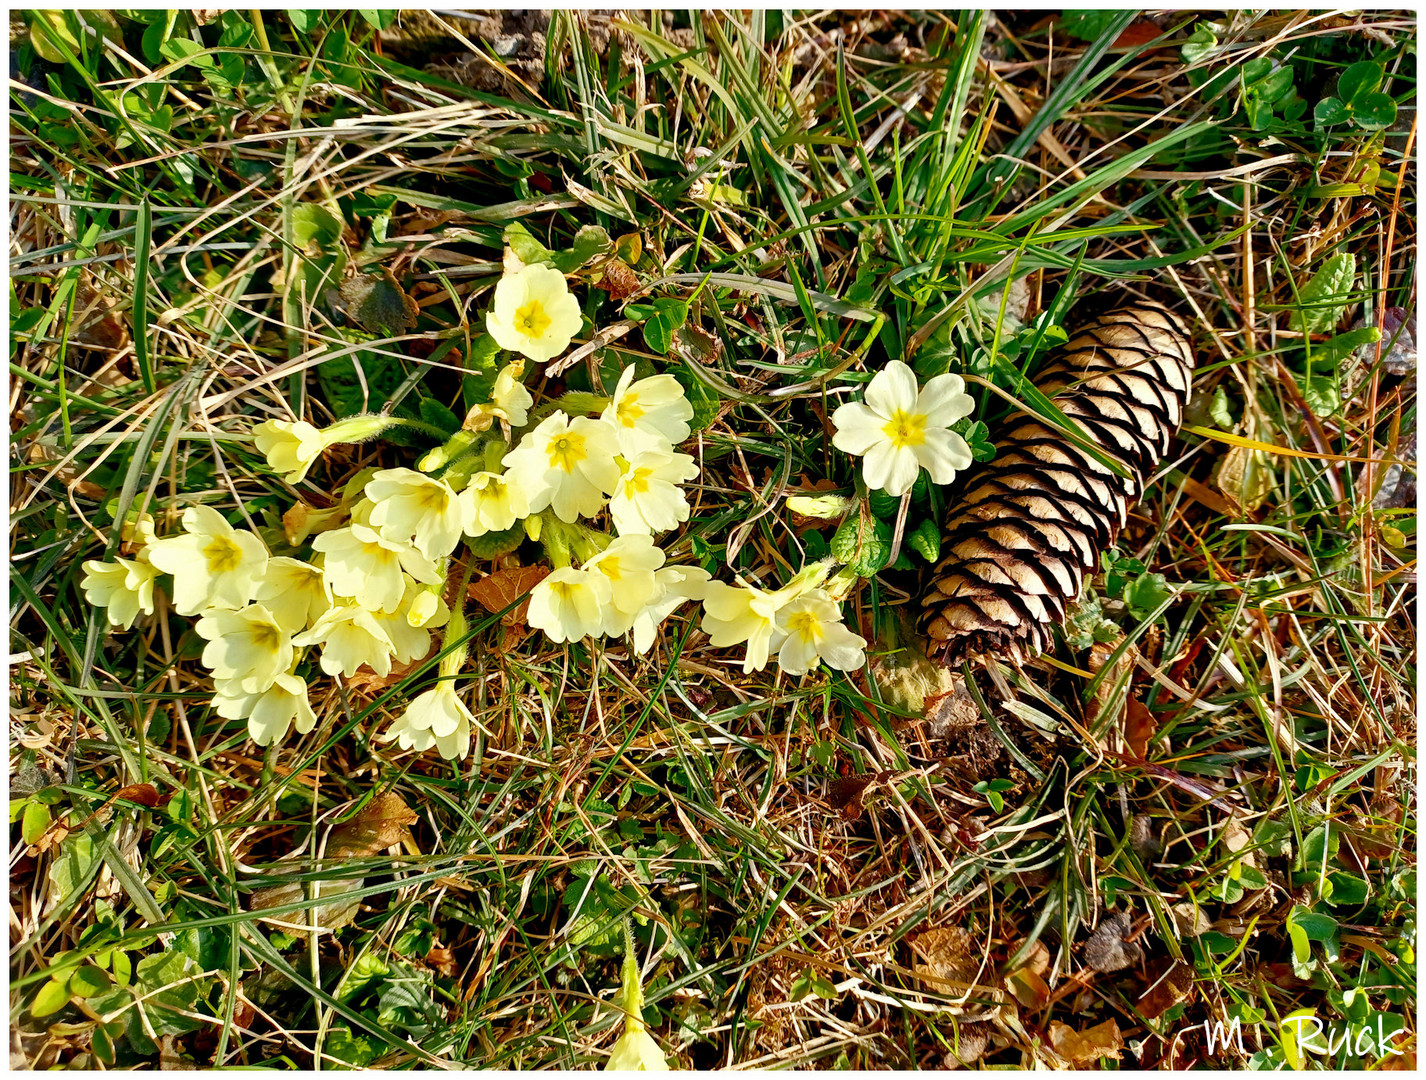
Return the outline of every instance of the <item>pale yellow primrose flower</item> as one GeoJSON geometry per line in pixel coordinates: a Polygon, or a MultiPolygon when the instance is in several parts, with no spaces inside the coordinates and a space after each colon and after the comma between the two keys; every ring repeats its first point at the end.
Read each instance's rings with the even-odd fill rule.
{"type": "Polygon", "coordinates": [[[378,739],[382,741],[396,741],[402,749],[424,751],[435,745],[443,757],[452,760],[462,759],[469,754],[473,716],[457,694],[453,681],[442,681],[412,700],[404,712],[378,739]]]}
{"type": "Polygon", "coordinates": [[[182,525],[187,535],[152,540],[145,548],[150,562],[161,571],[172,574],[174,579],[173,599],[178,615],[195,615],[210,607],[241,608],[251,599],[257,582],[265,572],[269,554],[261,540],[250,531],[234,529],[213,507],[194,505],[183,511],[182,525]]]}
{"type": "Polygon", "coordinates": [[[691,600],[700,600],[704,598],[711,575],[701,566],[666,566],[656,571],[654,596],[634,618],[632,626],[632,644],[636,653],[645,654],[652,647],[658,627],[681,605],[691,600]]]}
{"type": "Polygon", "coordinates": [[[418,581],[433,585],[441,580],[430,560],[424,558],[412,545],[387,539],[368,526],[355,524],[322,534],[313,541],[313,549],[324,554],[323,574],[333,593],[341,597],[349,597],[365,608],[390,612],[398,608],[406,591],[402,570],[418,581]]]}
{"type": "Polygon", "coordinates": [[[423,658],[430,650],[431,629],[443,626],[448,622],[451,612],[439,595],[408,579],[401,604],[392,612],[373,612],[377,624],[391,641],[393,657],[397,663],[405,664],[423,658]],[[434,605],[427,605],[426,598],[434,598],[434,605]]]}
{"type": "Polygon", "coordinates": [[[669,450],[689,437],[691,429],[688,422],[695,413],[686,398],[682,387],[672,375],[661,374],[634,381],[635,368],[631,366],[624,369],[609,404],[600,416],[617,430],[620,445],[626,455],[645,449],[669,450]]]}
{"type": "Polygon", "coordinates": [[[614,1045],[604,1067],[604,1071],[671,1071],[658,1043],[641,1024],[636,1030],[632,1016],[626,1019],[626,1029],[614,1045]]]}
{"type": "Polygon", "coordinates": [[[551,506],[560,520],[571,524],[580,516],[592,517],[598,513],[618,482],[619,471],[615,458],[619,451],[614,429],[606,421],[584,417],[572,418],[562,411],[556,411],[523,437],[519,446],[503,458],[507,482],[525,491],[532,514],[551,506]]]}
{"type": "Polygon", "coordinates": [[[215,694],[212,703],[217,713],[228,720],[247,719],[250,738],[260,746],[268,746],[283,740],[294,723],[300,734],[309,733],[316,725],[316,717],[308,699],[306,682],[298,676],[285,673],[277,676],[272,686],[260,692],[245,692],[238,683],[215,680],[215,694]]]}
{"type": "Polygon", "coordinates": [[[267,607],[279,625],[288,632],[295,634],[309,627],[333,603],[321,568],[298,559],[278,556],[270,558],[263,576],[257,585],[253,601],[267,607]]]}
{"type": "Polygon", "coordinates": [[[745,673],[765,668],[770,653],[781,646],[786,632],[777,625],[777,614],[784,605],[821,585],[831,571],[832,560],[820,560],[804,567],[782,588],[773,592],[745,585],[733,586],[718,582],[708,582],[703,600],[704,616],[700,627],[710,635],[710,643],[719,648],[748,642],[743,667],[745,673]]]}
{"type": "Polygon", "coordinates": [[[300,483],[312,465],[316,462],[327,445],[323,432],[310,423],[301,420],[293,421],[269,420],[256,425],[251,429],[256,447],[266,458],[270,467],[284,475],[284,479],[291,484],[300,483]]]}
{"type": "Polygon", "coordinates": [[[492,399],[489,403],[477,405],[471,408],[462,425],[464,430],[472,432],[483,432],[491,427],[495,419],[502,419],[512,428],[521,428],[527,423],[529,410],[533,404],[533,398],[522,382],[525,366],[523,361],[515,361],[504,366],[498,374],[492,392],[492,399]]]}
{"type": "Polygon", "coordinates": [[[451,554],[470,524],[468,505],[443,481],[403,467],[377,471],[364,489],[374,505],[370,513],[370,522],[387,540],[412,543],[427,559],[443,558],[451,554]]]}
{"type": "Polygon", "coordinates": [[[635,618],[657,594],[655,573],[665,562],[664,552],[654,544],[650,536],[637,534],[615,538],[603,551],[584,563],[585,571],[602,574],[610,582],[611,600],[605,611],[603,634],[618,637],[630,629],[635,618]]]}
{"type": "Polygon", "coordinates": [[[393,644],[372,613],[363,607],[342,603],[329,608],[308,631],[293,638],[293,644],[303,646],[322,645],[320,667],[329,675],[341,674],[348,678],[364,665],[383,677],[389,673],[393,644]]]}
{"type": "Polygon", "coordinates": [[[780,646],[783,632],[776,627],[776,615],[783,601],[777,593],[749,586],[733,586],[722,582],[709,581],[703,599],[704,615],[700,628],[709,634],[710,643],[718,649],[746,642],[746,651],[743,667],[745,673],[763,669],[766,665],[770,651],[780,646]]]}
{"type": "Polygon", "coordinates": [[[526,619],[528,625],[541,630],[554,642],[563,643],[602,633],[606,611],[612,603],[612,588],[608,577],[595,571],[565,567],[554,571],[539,582],[531,593],[526,619]]]}
{"type": "Polygon", "coordinates": [[[836,428],[832,444],[850,455],[864,456],[863,473],[867,486],[897,497],[910,491],[921,468],[925,468],[934,484],[948,484],[974,461],[965,439],[948,428],[974,411],[974,400],[965,393],[962,377],[949,373],[936,376],[918,391],[915,373],[902,361],[894,360],[872,378],[864,397],[864,404],[851,403],[840,406],[831,417],[836,428]]]}
{"type": "Polygon", "coordinates": [[[806,674],[820,661],[837,670],[850,671],[861,667],[865,662],[866,640],[843,625],[841,612],[824,590],[816,589],[792,600],[780,609],[777,615],[777,627],[786,634],[778,653],[778,662],[783,671],[793,675],[806,674]]]}
{"type": "Polygon", "coordinates": [[[516,352],[537,363],[544,363],[565,351],[582,324],[578,301],[569,291],[564,275],[554,268],[530,263],[514,273],[505,274],[495,288],[492,306],[486,317],[487,330],[501,348],[516,352]]]}
{"type": "Polygon", "coordinates": [[[80,584],[89,603],[106,609],[107,620],[114,627],[126,630],[131,628],[140,611],[150,616],[154,612],[153,589],[158,570],[142,557],[133,560],[116,557],[113,563],[87,559],[82,565],[85,575],[80,584]]]}
{"type": "Polygon", "coordinates": [[[672,529],[689,518],[690,508],[680,484],[698,477],[700,467],[692,456],[675,452],[649,449],[618,458],[621,474],[609,504],[610,515],[619,534],[654,534],[672,529]]]}
{"type": "Polygon", "coordinates": [[[484,471],[474,474],[461,496],[468,506],[467,532],[473,537],[490,532],[501,532],[511,528],[517,521],[529,516],[531,512],[528,494],[520,485],[510,483],[505,474],[484,471]]]}
{"type": "Polygon", "coordinates": [[[237,683],[240,689],[249,692],[263,691],[272,686],[277,676],[291,669],[294,657],[292,638],[264,605],[251,604],[237,611],[214,609],[198,620],[195,626],[196,633],[208,642],[202,653],[202,663],[213,672],[215,680],[237,683]]]}

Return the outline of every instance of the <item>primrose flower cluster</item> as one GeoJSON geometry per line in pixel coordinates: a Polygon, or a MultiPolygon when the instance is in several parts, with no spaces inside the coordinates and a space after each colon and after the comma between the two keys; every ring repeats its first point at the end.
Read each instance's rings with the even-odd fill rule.
{"type": "MultiPolygon", "coordinates": [[[[627,636],[636,653],[649,651],[663,622],[685,602],[703,603],[703,627],[716,647],[746,643],[744,670],[762,669],[773,655],[786,673],[804,674],[821,662],[846,671],[863,664],[866,641],[842,625],[835,581],[851,585],[844,573],[828,584],[831,564],[814,564],[776,592],[716,582],[699,566],[669,565],[655,538],[690,518],[686,484],[700,475],[695,458],[675,448],[689,438],[693,409],[673,376],[623,369],[610,396],[571,392],[536,408],[519,358],[500,369],[487,402],[473,406],[454,435],[418,421],[378,414],[347,417],[321,430],[303,420],[267,420],[252,428],[253,445],[290,484],[300,484],[329,447],[367,441],[401,425],[446,439],[409,468],[364,469],[344,485],[334,506],[322,510],[299,501],[276,528],[237,528],[212,506],[188,505],[174,534],[158,537],[149,515],[124,526],[120,550],[111,561],[85,561],[81,587],[114,628],[126,630],[156,610],[156,586],[163,574],[175,613],[193,618],[214,688],[212,706],[223,719],[246,720],[249,737],[265,747],[317,724],[308,694],[322,674],[350,679],[364,669],[383,679],[441,646],[436,685],[414,697],[379,739],[416,752],[434,748],[449,759],[466,757],[477,722],[456,688],[466,659],[464,611],[447,598],[463,595],[469,562],[455,559],[462,542],[477,559],[508,554],[525,539],[540,542],[553,568],[531,591],[526,621],[556,643],[627,636]]],[[[564,352],[582,323],[562,273],[543,265],[515,265],[498,282],[485,326],[497,345],[540,363],[564,352]]]]}

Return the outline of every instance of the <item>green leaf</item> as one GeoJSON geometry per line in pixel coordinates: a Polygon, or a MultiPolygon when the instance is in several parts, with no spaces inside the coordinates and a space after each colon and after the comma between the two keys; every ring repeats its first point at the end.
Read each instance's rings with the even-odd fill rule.
{"type": "Polygon", "coordinates": [[[1118,12],[1112,9],[1069,9],[1062,12],[1061,27],[1065,32],[1083,41],[1093,42],[1098,40],[1114,22],[1118,12]]]}
{"type": "Polygon", "coordinates": [[[397,14],[397,9],[357,9],[358,15],[376,30],[386,30],[392,25],[397,14]]]}
{"type": "Polygon", "coordinates": [[[33,800],[27,800],[24,805],[21,835],[23,842],[28,845],[34,844],[50,826],[51,820],[49,808],[43,804],[33,800]]]}
{"type": "Polygon", "coordinates": [[[940,556],[941,530],[933,520],[925,519],[906,538],[907,546],[920,555],[929,563],[935,563],[940,556]]]}
{"type": "Polygon", "coordinates": [[[872,577],[888,563],[891,544],[891,526],[870,514],[868,506],[864,511],[849,515],[831,539],[829,547],[833,556],[860,577],[872,577]]]}
{"type": "Polygon", "coordinates": [[[343,976],[335,995],[338,1000],[346,1005],[357,1001],[391,975],[393,969],[374,952],[364,951],[348,969],[343,976]]]}
{"type": "Polygon", "coordinates": [[[1300,379],[1303,397],[1316,417],[1325,418],[1334,414],[1341,408],[1341,399],[1336,379],[1330,375],[1313,374],[1300,379]]]}
{"type": "Polygon", "coordinates": [[[343,282],[340,293],[348,312],[361,327],[370,333],[392,336],[397,336],[411,332],[416,325],[420,312],[414,300],[402,289],[389,268],[382,267],[380,275],[360,274],[343,282]]]}
{"type": "Polygon", "coordinates": [[[1385,93],[1375,92],[1364,95],[1354,103],[1354,120],[1360,127],[1370,130],[1385,130],[1395,123],[1397,112],[1397,105],[1391,97],[1385,93]]]}
{"type": "Polygon", "coordinates": [[[488,532],[473,538],[467,537],[467,546],[475,557],[483,559],[496,559],[515,550],[524,539],[526,534],[523,522],[516,522],[511,528],[500,532],[488,532]]]}
{"type": "Polygon", "coordinates": [[[513,222],[504,229],[502,236],[504,242],[521,262],[528,265],[541,264],[549,265],[553,263],[553,253],[539,241],[520,222],[513,222]]]}
{"type": "Polygon", "coordinates": [[[1343,102],[1355,104],[1365,95],[1377,91],[1381,84],[1384,72],[1382,65],[1373,61],[1360,61],[1349,66],[1341,75],[1338,82],[1337,95],[1343,102]]]}
{"type": "Polygon", "coordinates": [[[1206,24],[1200,23],[1181,48],[1181,56],[1185,64],[1195,64],[1202,59],[1218,45],[1218,39],[1206,24]]]}
{"type": "Polygon", "coordinates": [[[1314,108],[1314,119],[1319,126],[1330,126],[1344,122],[1352,116],[1352,110],[1340,100],[1334,97],[1321,99],[1314,108]]]}
{"type": "Polygon", "coordinates": [[[1332,894],[1329,902],[1334,906],[1345,906],[1358,907],[1366,903],[1370,891],[1368,883],[1363,879],[1341,872],[1335,872],[1329,875],[1329,879],[1332,884],[1332,894]]]}
{"type": "Polygon", "coordinates": [[[671,372],[682,387],[686,398],[693,409],[693,416],[689,421],[691,433],[706,430],[718,417],[721,399],[715,390],[694,375],[685,366],[679,366],[671,372]]]}
{"type": "Polygon", "coordinates": [[[1209,406],[1209,413],[1215,424],[1224,429],[1231,429],[1234,423],[1229,405],[1227,393],[1223,386],[1219,385],[1215,390],[1209,406]]]}
{"type": "Polygon", "coordinates": [[[984,422],[976,421],[969,426],[963,434],[965,440],[975,461],[981,463],[988,462],[996,456],[996,448],[994,443],[989,440],[989,428],[984,422]]]}
{"type": "Polygon", "coordinates": [[[576,234],[571,248],[554,254],[552,264],[563,273],[570,274],[598,258],[612,254],[616,248],[604,227],[587,225],[580,228],[576,234]]]}
{"type": "Polygon", "coordinates": [[[383,1047],[370,1036],[364,1033],[354,1034],[349,1027],[336,1027],[329,1031],[324,1047],[326,1053],[356,1068],[363,1068],[370,1065],[381,1054],[383,1047]]]}
{"type": "MultiPolygon", "coordinates": [[[[294,208],[292,214],[294,240],[299,247],[305,250],[314,244],[324,250],[332,249],[340,240],[345,227],[343,221],[325,207],[316,203],[304,202],[294,208]]],[[[173,39],[177,42],[184,39],[173,39]]]]}
{"type": "Polygon", "coordinates": [[[61,845],[61,852],[51,865],[50,878],[59,899],[63,900],[88,883],[90,872],[99,858],[94,851],[93,839],[86,833],[74,833],[67,837],[61,845]]]}
{"type": "Polygon", "coordinates": [[[643,333],[645,342],[651,350],[661,355],[666,355],[672,343],[674,331],[683,325],[688,315],[688,305],[684,300],[668,297],[659,297],[652,300],[653,312],[643,324],[643,333]]]}
{"type": "Polygon", "coordinates": [[[450,408],[433,398],[425,397],[419,401],[419,416],[425,422],[439,428],[449,436],[461,429],[461,420],[450,408]]]}
{"type": "Polygon", "coordinates": [[[1353,253],[1338,253],[1329,257],[1300,291],[1298,297],[1298,307],[1290,314],[1288,326],[1290,330],[1307,333],[1324,333],[1335,327],[1350,299],[1350,293],[1356,278],[1356,259],[1353,253]]]}
{"type": "Polygon", "coordinates": [[[107,972],[92,963],[80,968],[70,979],[69,986],[72,994],[84,998],[89,998],[108,990],[111,985],[111,980],[107,972]]]}
{"type": "Polygon", "coordinates": [[[172,951],[145,957],[138,962],[136,975],[146,992],[145,1009],[154,1032],[159,1035],[187,1033],[203,1026],[200,1021],[190,1019],[173,1010],[193,1011],[199,999],[212,984],[212,978],[190,978],[202,970],[194,960],[184,952],[172,951]]]}
{"type": "Polygon", "coordinates": [[[40,1018],[54,1014],[66,1006],[70,999],[67,981],[48,980],[42,985],[30,1005],[30,1012],[33,1017],[40,1018]]]}
{"type": "Polygon", "coordinates": [[[1125,586],[1123,598],[1135,616],[1141,618],[1145,617],[1173,596],[1173,592],[1167,586],[1165,575],[1153,573],[1143,573],[1125,586]]]}

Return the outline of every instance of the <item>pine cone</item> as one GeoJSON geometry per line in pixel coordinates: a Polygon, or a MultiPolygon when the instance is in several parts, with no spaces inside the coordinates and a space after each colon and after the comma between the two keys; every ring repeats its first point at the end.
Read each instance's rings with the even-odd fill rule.
{"type": "Polygon", "coordinates": [[[1039,389],[1084,430],[1103,454],[1119,462],[1129,477],[1119,476],[1058,431],[1023,410],[1010,414],[999,428],[996,459],[967,476],[960,497],[948,508],[941,559],[923,596],[919,627],[930,638],[928,655],[949,664],[987,653],[1004,653],[1021,660],[1043,650],[1050,642],[1050,623],[1063,621],[1067,607],[1080,596],[1085,575],[1097,569],[1100,552],[1112,544],[1151,472],[1165,456],[1181,420],[1195,364],[1187,327],[1177,315],[1156,303],[1136,302],[1103,315],[1074,335],[1042,372],[1039,389]]]}

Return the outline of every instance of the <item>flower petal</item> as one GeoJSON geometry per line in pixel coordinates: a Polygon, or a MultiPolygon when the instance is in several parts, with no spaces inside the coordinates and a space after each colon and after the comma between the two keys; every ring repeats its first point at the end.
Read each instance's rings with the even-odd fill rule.
{"type": "Polygon", "coordinates": [[[912,450],[916,460],[930,475],[932,482],[942,485],[951,483],[957,473],[968,469],[974,460],[967,443],[960,435],[942,428],[927,428],[926,441],[912,450]]]}
{"type": "Polygon", "coordinates": [[[832,439],[833,446],[846,453],[859,456],[867,454],[874,445],[887,439],[884,428],[887,421],[863,404],[850,402],[839,407],[832,416],[835,432],[832,439]]]}
{"type": "Polygon", "coordinates": [[[972,413],[975,407],[974,399],[965,393],[964,380],[953,372],[932,377],[921,390],[917,400],[916,411],[928,416],[928,427],[947,427],[972,413]]]}
{"type": "Polygon", "coordinates": [[[894,448],[889,443],[878,445],[864,460],[864,477],[868,487],[898,497],[907,493],[914,484],[920,467],[911,448],[894,448]]]}
{"type": "Polygon", "coordinates": [[[872,378],[864,396],[865,404],[878,415],[889,419],[899,411],[910,412],[915,410],[917,400],[918,388],[915,374],[906,364],[898,360],[893,360],[872,378]]]}

